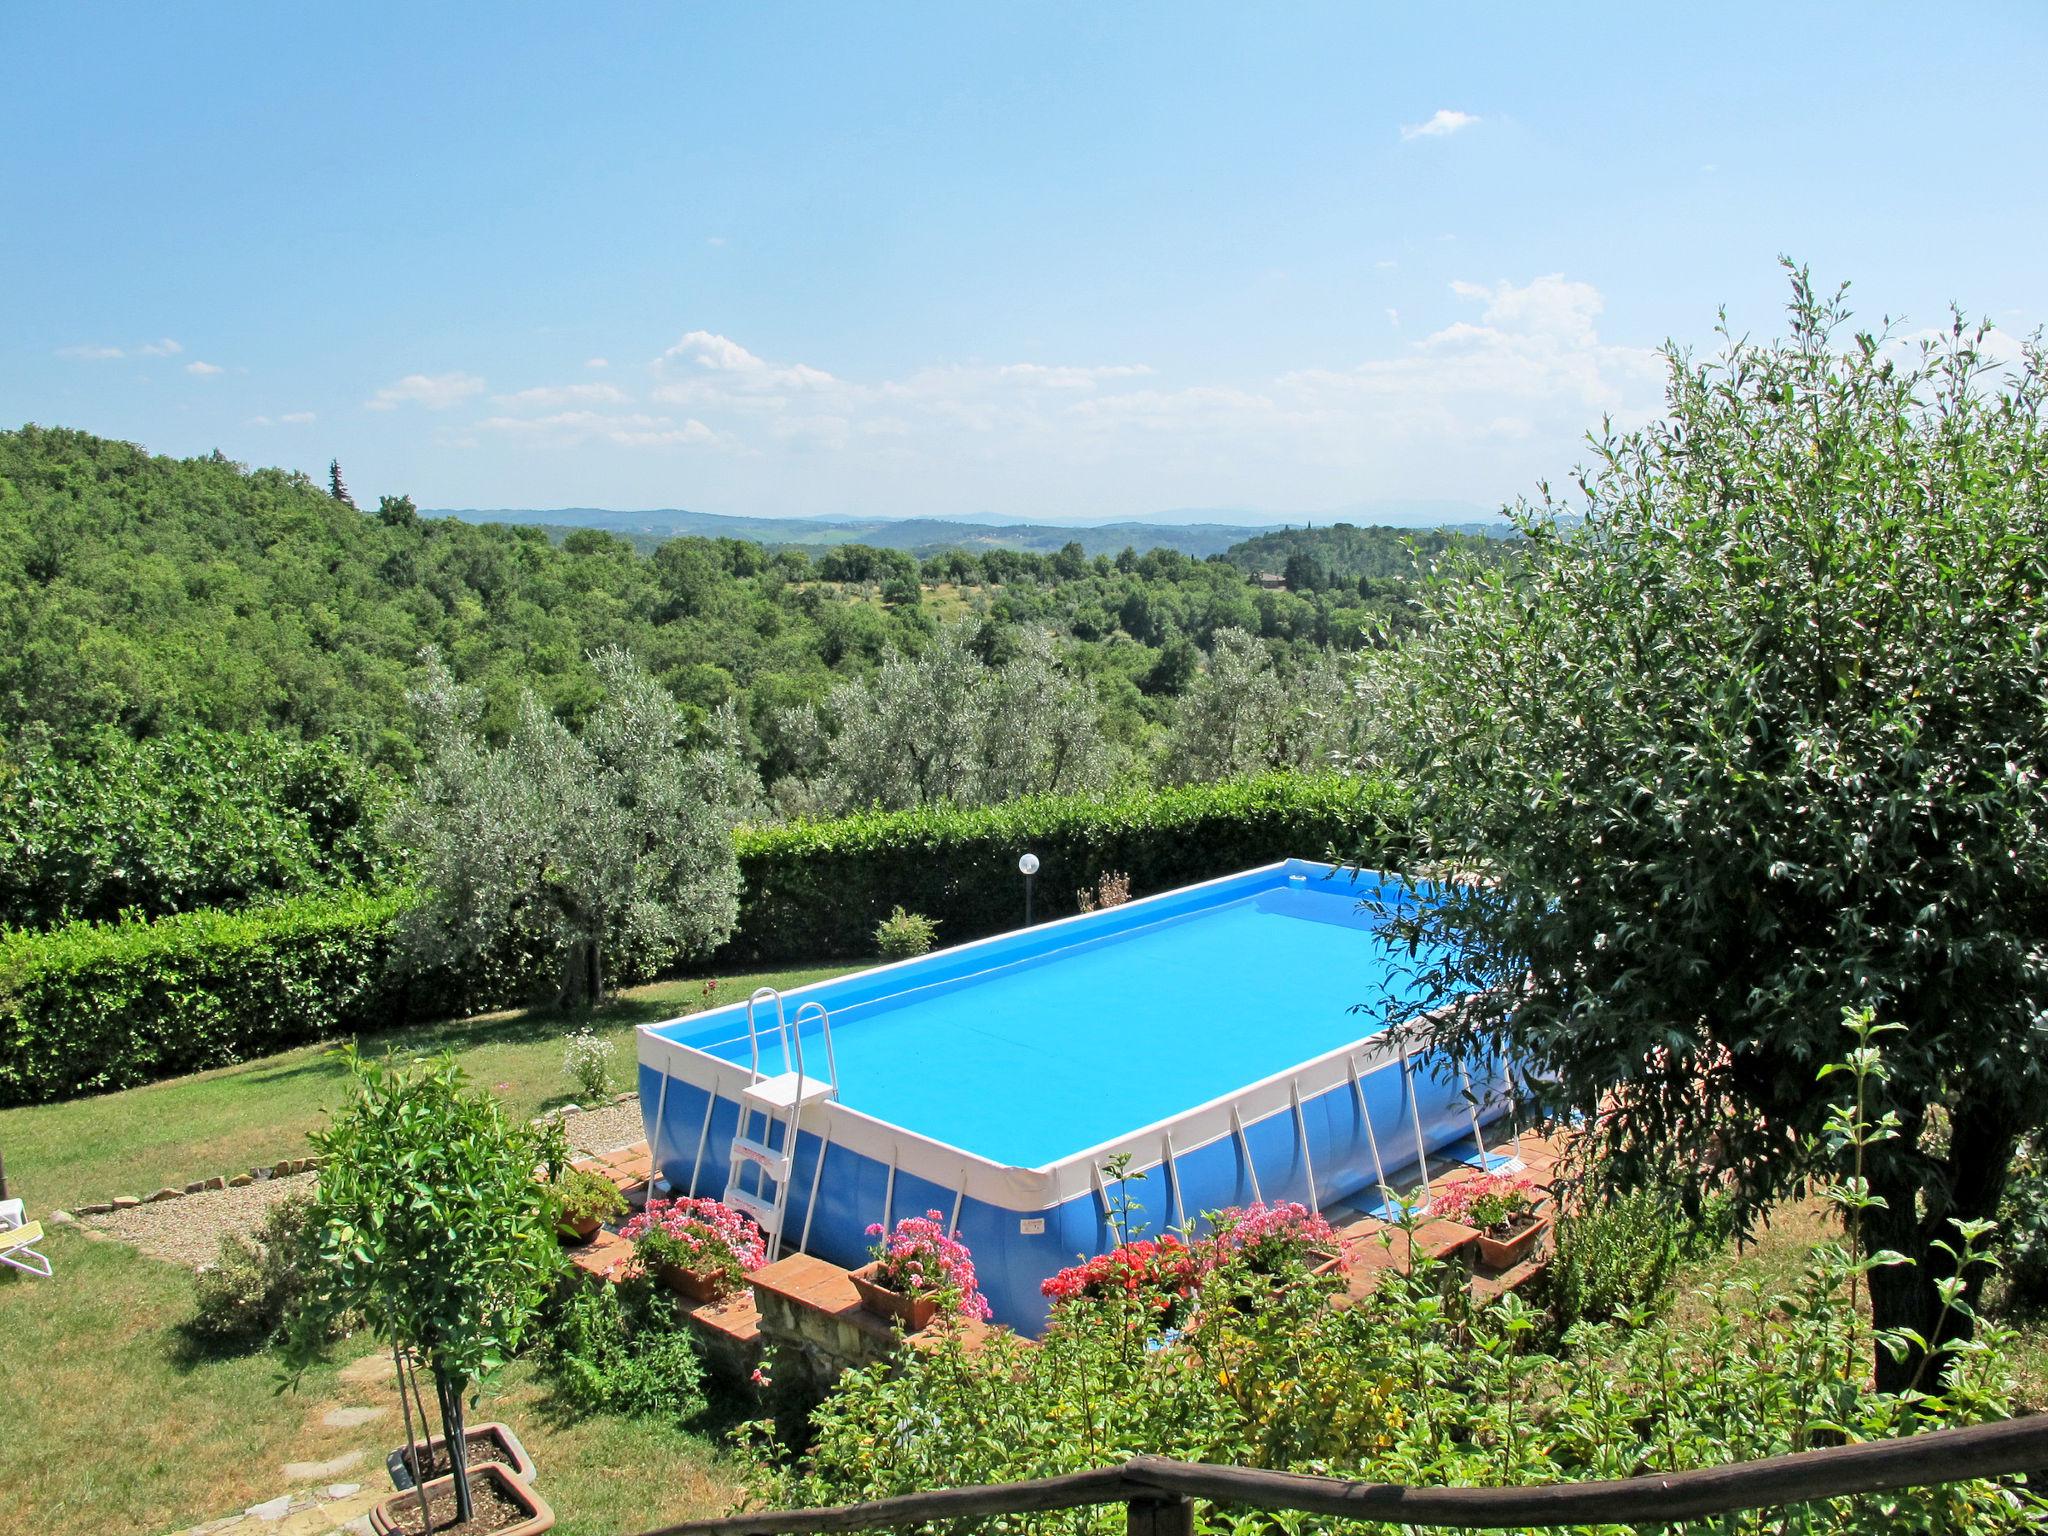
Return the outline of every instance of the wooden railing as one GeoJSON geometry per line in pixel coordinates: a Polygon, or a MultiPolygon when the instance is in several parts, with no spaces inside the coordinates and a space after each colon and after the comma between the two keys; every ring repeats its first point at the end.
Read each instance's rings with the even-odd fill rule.
{"type": "Polygon", "coordinates": [[[1124,1503],[1130,1536],[1190,1536],[1195,1500],[1272,1511],[1301,1511],[1355,1520],[1474,1529],[1681,1521],[1847,1496],[2048,1470],[2048,1414],[2034,1416],[1879,1441],[1811,1450],[1717,1467],[1618,1480],[1524,1487],[1418,1488],[1139,1456],[1120,1466],[1016,1483],[944,1489],[853,1505],[744,1514],[669,1526],[647,1536],[809,1536],[910,1527],[933,1522],[1124,1503]]]}

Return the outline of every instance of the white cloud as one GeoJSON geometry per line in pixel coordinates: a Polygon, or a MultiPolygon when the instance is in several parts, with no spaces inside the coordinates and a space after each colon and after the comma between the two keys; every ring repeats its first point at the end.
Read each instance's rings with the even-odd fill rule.
{"type": "Polygon", "coordinates": [[[494,402],[502,406],[544,408],[578,403],[625,404],[630,399],[624,391],[611,384],[599,382],[554,386],[540,386],[493,397],[494,402]]]}
{"type": "Polygon", "coordinates": [[[1385,314],[1390,326],[1398,329],[1401,322],[1398,308],[1390,306],[1385,309],[1385,314]]]}
{"type": "Polygon", "coordinates": [[[170,338],[163,338],[155,342],[144,344],[136,349],[137,356],[156,357],[166,357],[178,355],[184,350],[180,343],[170,338]]]}
{"type": "Polygon", "coordinates": [[[720,441],[719,435],[701,421],[640,413],[612,415],[580,409],[541,416],[492,416],[476,424],[483,430],[548,447],[573,447],[596,440],[623,446],[642,447],[710,445],[720,441]]]}
{"type": "Polygon", "coordinates": [[[1421,138],[1448,136],[1480,123],[1481,119],[1474,115],[1451,109],[1439,109],[1427,120],[1418,124],[1407,124],[1400,127],[1400,138],[1405,142],[1421,138]]]}
{"type": "Polygon", "coordinates": [[[392,410],[401,404],[415,403],[431,410],[445,410],[482,391],[486,383],[479,377],[458,371],[437,375],[414,374],[379,389],[366,406],[374,410],[392,410]]]}
{"type": "Polygon", "coordinates": [[[1383,259],[1375,262],[1375,270],[1395,270],[1398,266],[1398,262],[1393,259],[1383,259]]]}
{"type": "Polygon", "coordinates": [[[276,416],[260,415],[249,418],[248,424],[252,426],[267,427],[282,425],[303,425],[312,423],[315,419],[315,413],[308,411],[293,411],[276,416]]]}
{"type": "Polygon", "coordinates": [[[185,365],[185,371],[189,374],[197,376],[208,376],[217,375],[225,371],[221,366],[200,360],[196,360],[185,365]]]}
{"type": "Polygon", "coordinates": [[[609,360],[600,356],[587,359],[584,365],[587,369],[599,370],[609,367],[609,360]]]}

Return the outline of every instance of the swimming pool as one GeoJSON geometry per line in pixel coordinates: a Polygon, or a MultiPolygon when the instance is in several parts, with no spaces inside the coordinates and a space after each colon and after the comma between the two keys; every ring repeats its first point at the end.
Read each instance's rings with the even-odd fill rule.
{"type": "Polygon", "coordinates": [[[1477,1083],[1421,1052],[1411,1023],[1382,1027],[1410,1011],[1397,950],[1360,904],[1367,895],[1418,892],[1384,876],[1293,860],[760,999],[750,1031],[746,1004],[640,1028],[640,1101],[657,1172],[677,1192],[730,1196],[783,1228],[783,1252],[808,1251],[850,1267],[865,1262],[868,1224],[937,1208],[970,1247],[997,1320],[1030,1330],[1045,1316],[1038,1283],[1061,1267],[1113,1245],[1102,1165],[1121,1153],[1149,1177],[1134,1189],[1155,1229],[1260,1198],[1331,1206],[1462,1140],[1507,1106],[1500,1073],[1477,1083]]]}

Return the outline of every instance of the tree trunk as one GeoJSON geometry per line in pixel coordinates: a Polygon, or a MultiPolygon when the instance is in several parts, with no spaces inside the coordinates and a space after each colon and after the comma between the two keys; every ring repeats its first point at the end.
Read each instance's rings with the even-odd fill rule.
{"type": "MultiPolygon", "coordinates": [[[[1933,1179],[1919,1177],[1913,1155],[1887,1156],[1880,1148],[1871,1175],[1871,1189],[1887,1203],[1866,1215],[1864,1237],[1867,1250],[1895,1249],[1915,1262],[1873,1269],[1868,1276],[1873,1324],[1880,1329],[1913,1329],[1931,1349],[1972,1336],[1970,1318],[1954,1307],[1944,1316],[1937,1283],[1955,1273],[1952,1259],[1931,1245],[1938,1240],[1962,1247],[1951,1221],[1996,1218],[2018,1142],[2019,1131],[1995,1108],[1964,1099],[1953,1108],[1947,1157],[1932,1166],[1933,1179]]],[[[1897,1393],[1916,1385],[1929,1391],[1940,1385],[1921,1348],[1912,1347],[1897,1359],[1880,1347],[1874,1363],[1877,1389],[1897,1393]]],[[[1990,1270],[1979,1264],[1965,1275],[1964,1299],[1975,1308],[1990,1270]]],[[[1921,1117],[1915,1115],[1898,1145],[1911,1149],[1921,1117]]]]}
{"type": "Polygon", "coordinates": [[[444,1447],[450,1463],[456,1504],[456,1522],[465,1525],[473,1518],[473,1508],[466,1445],[466,1416],[461,1382],[448,1377],[437,1362],[433,1370],[443,1425],[444,1447]]]}

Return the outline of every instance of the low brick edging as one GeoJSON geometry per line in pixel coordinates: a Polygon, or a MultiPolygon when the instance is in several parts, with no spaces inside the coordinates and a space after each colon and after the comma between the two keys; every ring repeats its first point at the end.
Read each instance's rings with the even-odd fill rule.
{"type": "Polygon", "coordinates": [[[106,1201],[79,1204],[71,1214],[78,1216],[102,1215],[226,1188],[241,1188],[253,1184],[315,1171],[322,1165],[323,1159],[316,1155],[251,1166],[246,1172],[229,1175],[220,1174],[187,1182],[183,1187],[165,1186],[146,1196],[118,1195],[106,1201]]]}

